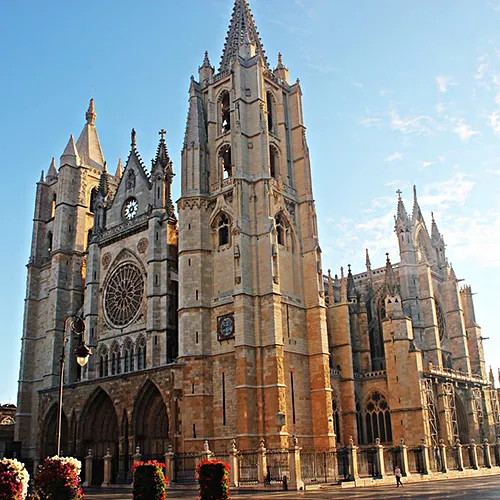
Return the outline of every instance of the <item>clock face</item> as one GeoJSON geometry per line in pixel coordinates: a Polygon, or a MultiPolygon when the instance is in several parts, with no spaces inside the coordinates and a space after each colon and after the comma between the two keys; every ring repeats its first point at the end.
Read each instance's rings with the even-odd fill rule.
{"type": "Polygon", "coordinates": [[[134,198],[130,198],[125,204],[123,210],[123,214],[126,219],[129,220],[133,219],[137,214],[138,212],[138,201],[134,198]]]}
{"type": "Polygon", "coordinates": [[[224,316],[218,318],[218,340],[225,340],[234,337],[234,314],[224,316]]]}

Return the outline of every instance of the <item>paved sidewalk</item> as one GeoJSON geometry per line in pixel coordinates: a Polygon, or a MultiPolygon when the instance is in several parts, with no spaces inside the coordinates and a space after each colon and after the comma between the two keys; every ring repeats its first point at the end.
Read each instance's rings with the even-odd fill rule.
{"type": "MultiPolygon", "coordinates": [[[[301,492],[259,491],[236,491],[232,494],[232,498],[243,498],[256,500],[303,499],[332,500],[336,499],[343,500],[368,500],[379,499],[390,500],[410,498],[414,500],[454,499],[459,500],[489,500],[500,499],[500,476],[489,476],[463,479],[432,481],[421,483],[410,483],[401,488],[397,488],[393,485],[347,489],[334,486],[301,492]]],[[[86,500],[132,500],[132,494],[131,489],[125,490],[109,490],[104,491],[92,490],[86,490],[86,500]]],[[[167,500],[197,499],[197,490],[175,490],[168,490],[167,500]]]]}

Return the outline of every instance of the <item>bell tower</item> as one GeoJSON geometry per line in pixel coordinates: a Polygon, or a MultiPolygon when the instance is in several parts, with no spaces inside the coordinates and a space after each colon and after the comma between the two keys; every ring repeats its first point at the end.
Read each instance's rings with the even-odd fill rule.
{"type": "Polygon", "coordinates": [[[328,342],[321,256],[312,188],[308,148],[302,111],[300,82],[291,83],[280,53],[276,69],[271,69],[247,1],[236,0],[219,68],[216,73],[206,53],[197,81],[192,77],[189,92],[189,109],[182,158],[182,187],[179,202],[179,353],[180,361],[185,363],[183,399],[181,405],[183,445],[185,451],[199,450],[199,441],[209,439],[212,449],[226,449],[234,437],[240,449],[257,448],[261,439],[265,439],[267,447],[286,447],[295,433],[306,446],[326,447],[334,445],[328,342]]]}

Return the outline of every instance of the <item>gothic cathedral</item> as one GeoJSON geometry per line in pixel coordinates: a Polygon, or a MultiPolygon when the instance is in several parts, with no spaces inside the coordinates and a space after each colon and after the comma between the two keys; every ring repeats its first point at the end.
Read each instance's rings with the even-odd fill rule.
{"type": "Polygon", "coordinates": [[[368,253],[365,273],[323,273],[299,80],[292,82],[280,54],[275,70],[269,64],[247,1],[236,0],[220,65],[216,72],[207,54],[189,88],[189,106],[180,172],[181,196],[175,209],[170,191],[174,174],[163,131],[149,170],[138,153],[136,132],[132,131],[130,152],[124,166],[120,159],[113,176],[108,170],[95,125],[96,113],[91,99],[84,127],[76,143],[72,135],[57,165],[54,160],[37,185],[31,256],[29,261],[15,438],[22,444],[22,456],[36,460],[56,453],[59,364],[62,349],[66,352],[61,440],[64,453],[73,456],[113,457],[113,483],[127,483],[132,456],[138,449],[147,458],[163,457],[166,452],[182,453],[199,452],[207,439],[212,450],[229,451],[234,440],[239,450],[257,449],[263,439],[269,449],[286,449],[296,435],[305,449],[330,449],[350,443],[398,443],[403,437],[409,445],[462,442],[500,438],[498,399],[491,374],[486,371],[480,327],[476,323],[470,286],[461,288],[445,254],[445,244],[434,220],[429,234],[415,194],[411,216],[399,195],[395,228],[401,262],[372,269],[368,253]],[[69,334],[67,344],[62,344],[68,316],[81,315],[86,325],[85,340],[93,353],[87,366],[80,367],[72,355],[78,341],[69,334]]]}

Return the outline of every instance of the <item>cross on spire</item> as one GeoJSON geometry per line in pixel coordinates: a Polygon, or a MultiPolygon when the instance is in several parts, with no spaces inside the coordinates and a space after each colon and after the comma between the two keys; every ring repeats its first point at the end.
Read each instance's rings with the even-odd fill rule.
{"type": "Polygon", "coordinates": [[[161,135],[161,139],[163,142],[164,138],[165,134],[166,136],[166,131],[162,128],[159,132],[160,137],[161,135]]]}
{"type": "Polygon", "coordinates": [[[402,192],[399,188],[396,192],[397,196],[398,194],[398,199],[401,199],[402,192]]]}

